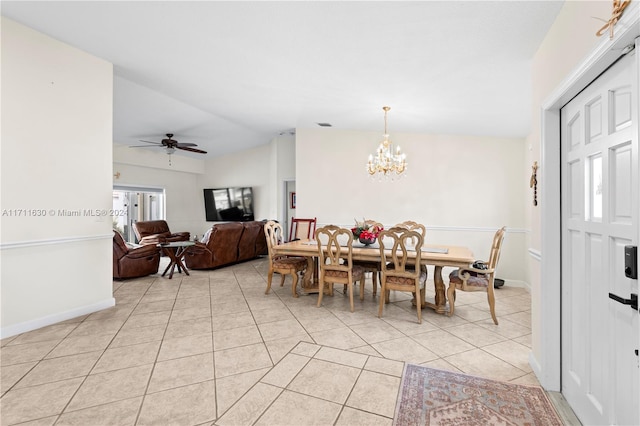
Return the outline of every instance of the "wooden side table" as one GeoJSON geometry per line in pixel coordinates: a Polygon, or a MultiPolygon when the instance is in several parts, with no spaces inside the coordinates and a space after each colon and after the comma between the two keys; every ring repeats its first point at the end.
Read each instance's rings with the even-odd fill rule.
{"type": "Polygon", "coordinates": [[[168,265],[162,274],[163,278],[170,269],[169,278],[171,280],[175,269],[177,266],[178,272],[183,272],[188,276],[189,274],[187,269],[184,265],[183,260],[185,254],[188,248],[196,244],[195,242],[189,241],[177,241],[179,242],[163,243],[157,244],[157,247],[161,248],[164,254],[169,257],[170,261],[169,265],[168,265]]]}

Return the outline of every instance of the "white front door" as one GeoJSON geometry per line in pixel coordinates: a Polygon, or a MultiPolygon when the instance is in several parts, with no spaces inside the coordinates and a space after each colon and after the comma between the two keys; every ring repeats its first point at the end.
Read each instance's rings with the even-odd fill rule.
{"type": "Polygon", "coordinates": [[[562,393],[584,425],[640,425],[639,402],[639,371],[637,351],[640,338],[638,311],[611,299],[609,292],[629,300],[632,293],[638,294],[638,280],[626,278],[624,268],[625,246],[638,244],[639,197],[638,152],[638,82],[636,50],[622,58],[561,109],[562,241],[562,322],[561,326],[562,352],[562,393]]]}

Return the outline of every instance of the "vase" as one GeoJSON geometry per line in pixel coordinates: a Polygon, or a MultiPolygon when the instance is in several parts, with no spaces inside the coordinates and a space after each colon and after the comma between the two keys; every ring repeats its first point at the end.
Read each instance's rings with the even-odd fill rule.
{"type": "Polygon", "coordinates": [[[370,245],[376,242],[376,238],[367,238],[359,237],[359,242],[365,245],[366,246],[370,245]]]}

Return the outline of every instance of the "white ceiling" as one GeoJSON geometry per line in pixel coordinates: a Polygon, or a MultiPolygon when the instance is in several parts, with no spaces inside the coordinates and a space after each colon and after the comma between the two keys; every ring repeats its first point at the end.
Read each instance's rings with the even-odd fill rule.
{"type": "Polygon", "coordinates": [[[504,137],[524,137],[530,132],[530,61],[561,7],[563,1],[522,1],[332,2],[318,1],[282,2],[140,1],[17,2],[2,1],[2,15],[114,63],[114,144],[139,145],[138,139],[161,140],[165,133],[173,133],[178,141],[196,143],[213,157],[267,143],[274,137],[295,128],[315,127],[320,122],[330,123],[336,128],[383,132],[383,105],[389,105],[389,132],[490,135],[504,137]]]}

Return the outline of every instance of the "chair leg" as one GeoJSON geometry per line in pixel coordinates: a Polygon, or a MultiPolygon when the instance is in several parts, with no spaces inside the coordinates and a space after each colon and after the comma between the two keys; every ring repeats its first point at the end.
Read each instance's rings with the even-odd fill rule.
{"type": "Polygon", "coordinates": [[[365,277],[363,273],[362,279],[360,281],[360,299],[361,301],[364,300],[364,295],[365,277]]]}
{"type": "Polygon", "coordinates": [[[416,306],[417,313],[418,319],[418,323],[421,324],[422,322],[422,314],[421,316],[422,311],[421,296],[420,289],[418,289],[415,294],[416,306]]]}
{"type": "Polygon", "coordinates": [[[378,272],[377,271],[373,271],[372,273],[373,291],[373,296],[375,297],[377,293],[378,280],[377,277],[378,272]]]}
{"type": "Polygon", "coordinates": [[[281,281],[280,286],[283,287],[285,280],[286,275],[285,274],[281,274],[281,281]]]}
{"type": "Polygon", "coordinates": [[[384,299],[386,304],[390,303],[390,290],[386,290],[384,299]]]}
{"type": "Polygon", "coordinates": [[[455,288],[456,290],[455,284],[451,283],[450,282],[447,292],[447,297],[449,301],[449,317],[450,317],[454,314],[455,304],[455,288]]]}
{"type": "Polygon", "coordinates": [[[321,275],[320,280],[318,286],[319,290],[318,295],[318,300],[317,307],[320,307],[322,303],[323,296],[324,290],[324,281],[322,276],[321,275]]]}
{"type": "Polygon", "coordinates": [[[495,312],[495,298],[493,292],[488,292],[488,299],[491,315],[495,325],[498,325],[498,321],[495,312]]]}
{"type": "Polygon", "coordinates": [[[378,317],[382,319],[383,306],[384,308],[386,291],[384,283],[381,282],[381,291],[380,295],[378,317]]]}
{"type": "Polygon", "coordinates": [[[268,294],[270,291],[272,283],[273,274],[274,272],[270,270],[268,274],[268,278],[267,287],[265,293],[266,294],[268,294]]]}
{"type": "Polygon", "coordinates": [[[354,312],[355,308],[354,309],[353,292],[353,283],[352,283],[348,285],[349,296],[350,306],[351,312],[354,312]]]}
{"type": "Polygon", "coordinates": [[[297,286],[298,280],[298,275],[297,271],[295,271],[291,274],[292,276],[293,281],[292,284],[292,296],[297,299],[298,295],[296,290],[297,286]]]}

